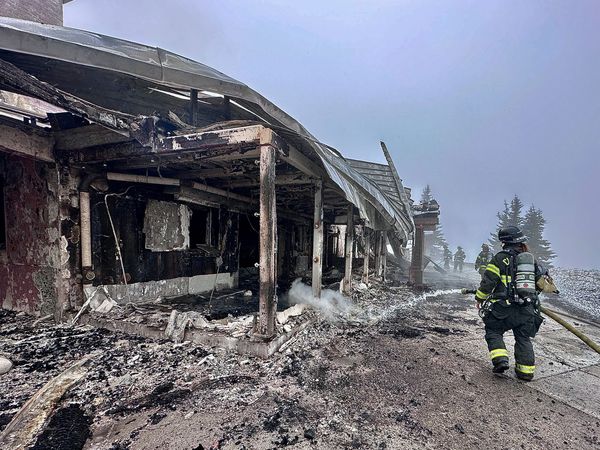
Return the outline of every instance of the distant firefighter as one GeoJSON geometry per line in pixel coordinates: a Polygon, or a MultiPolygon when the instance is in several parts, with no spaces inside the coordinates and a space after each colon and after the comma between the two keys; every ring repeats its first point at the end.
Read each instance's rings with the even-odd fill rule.
{"type": "Polygon", "coordinates": [[[452,260],[453,256],[451,250],[449,249],[447,244],[444,244],[443,254],[444,264],[444,268],[446,269],[450,269],[450,264],[452,260]]]}
{"type": "Polygon", "coordinates": [[[492,257],[489,246],[484,243],[481,248],[483,248],[477,257],[475,264],[475,270],[479,272],[483,276],[487,266],[492,257]]]}
{"type": "Polygon", "coordinates": [[[457,249],[456,253],[454,255],[454,272],[458,271],[456,270],[458,269],[461,273],[463,270],[463,266],[466,255],[461,246],[458,246],[457,249]]]}

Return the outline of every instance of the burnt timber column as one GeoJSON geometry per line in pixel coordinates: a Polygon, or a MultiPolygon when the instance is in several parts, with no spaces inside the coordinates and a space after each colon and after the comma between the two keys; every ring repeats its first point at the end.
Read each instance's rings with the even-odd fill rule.
{"type": "Polygon", "coordinates": [[[415,215],[414,218],[415,228],[412,255],[412,260],[410,268],[410,281],[417,286],[423,285],[423,268],[424,246],[424,231],[434,231],[437,224],[439,224],[439,209],[436,210],[428,211],[415,215]]]}
{"type": "Polygon", "coordinates": [[[312,275],[312,290],[314,298],[320,298],[321,294],[322,272],[323,240],[323,209],[322,186],[322,181],[320,180],[315,183],[314,223],[313,226],[313,252],[312,275]]]}
{"type": "Polygon", "coordinates": [[[354,225],[353,212],[354,208],[351,204],[348,208],[347,217],[347,221],[345,245],[345,274],[343,282],[343,293],[350,295],[352,286],[352,262],[353,258],[354,236],[354,225]]]}
{"type": "Polygon", "coordinates": [[[417,285],[423,285],[423,264],[424,242],[424,225],[415,225],[415,234],[412,251],[412,259],[410,269],[410,281],[417,285]]]}
{"type": "Polygon", "coordinates": [[[381,276],[381,231],[376,231],[375,234],[374,252],[375,260],[374,274],[377,278],[381,276]]]}
{"type": "Polygon", "coordinates": [[[387,264],[387,231],[382,231],[381,234],[381,274],[382,280],[386,280],[387,264]]]}
{"type": "Polygon", "coordinates": [[[265,337],[272,337],[275,332],[275,317],[277,305],[275,276],[276,270],[276,257],[275,253],[277,220],[276,211],[275,175],[276,151],[272,144],[272,130],[265,129],[260,132],[260,162],[259,166],[260,174],[260,215],[259,230],[260,234],[259,253],[259,280],[260,284],[259,299],[259,309],[258,334],[265,337]]]}
{"type": "Polygon", "coordinates": [[[369,268],[370,250],[371,240],[369,231],[365,226],[364,231],[364,250],[363,271],[362,280],[365,284],[368,283],[369,268]]]}

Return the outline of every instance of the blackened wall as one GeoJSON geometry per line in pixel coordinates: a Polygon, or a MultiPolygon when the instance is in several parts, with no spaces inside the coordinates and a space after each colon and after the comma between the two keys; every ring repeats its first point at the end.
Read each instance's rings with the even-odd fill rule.
{"type": "MultiPolygon", "coordinates": [[[[129,189],[125,195],[108,197],[107,202],[118,239],[120,243],[125,271],[128,283],[144,282],[216,273],[216,262],[218,257],[222,257],[223,263],[220,272],[235,273],[238,269],[239,252],[238,247],[239,218],[237,213],[230,212],[225,209],[213,210],[215,217],[213,225],[217,227],[218,235],[212,246],[203,246],[186,250],[160,251],[151,251],[145,248],[144,221],[147,203],[150,198],[165,200],[158,192],[152,196],[152,188],[146,185],[140,185],[129,189]]],[[[124,279],[105,202],[105,194],[96,192],[91,194],[92,234],[92,246],[94,270],[96,274],[95,285],[121,284],[124,279]]]]}
{"type": "Polygon", "coordinates": [[[3,189],[5,206],[5,249],[0,250],[0,300],[2,308],[13,309],[33,313],[54,314],[57,301],[57,280],[61,265],[59,242],[58,174],[54,165],[0,153],[0,178],[4,185],[3,189]]]}

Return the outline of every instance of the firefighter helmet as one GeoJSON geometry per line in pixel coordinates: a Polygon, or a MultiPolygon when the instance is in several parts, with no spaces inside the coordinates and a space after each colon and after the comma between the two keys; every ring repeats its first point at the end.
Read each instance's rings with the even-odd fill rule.
{"type": "Polygon", "coordinates": [[[501,229],[498,234],[498,238],[500,242],[510,244],[523,243],[527,241],[527,238],[519,228],[515,226],[508,226],[508,227],[501,229]]]}

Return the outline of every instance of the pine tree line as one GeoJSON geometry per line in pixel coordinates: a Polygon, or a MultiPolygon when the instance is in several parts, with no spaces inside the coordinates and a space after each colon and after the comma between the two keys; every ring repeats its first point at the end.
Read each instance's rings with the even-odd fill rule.
{"type": "Polygon", "coordinates": [[[501,245],[497,237],[498,231],[502,228],[509,226],[516,226],[520,228],[528,239],[527,244],[530,250],[541,264],[548,268],[552,268],[552,261],[556,256],[549,241],[544,238],[544,233],[546,221],[541,210],[532,205],[527,210],[523,216],[524,204],[516,194],[509,204],[505,199],[504,204],[504,209],[497,213],[498,222],[495,233],[491,233],[489,241],[490,245],[496,253],[501,249],[501,245]]]}

